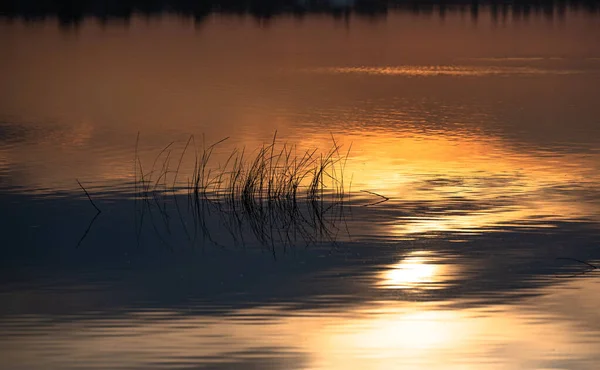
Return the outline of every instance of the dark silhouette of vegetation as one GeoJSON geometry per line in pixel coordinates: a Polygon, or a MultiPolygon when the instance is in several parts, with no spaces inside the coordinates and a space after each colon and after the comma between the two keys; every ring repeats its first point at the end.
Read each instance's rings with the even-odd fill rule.
{"type": "Polygon", "coordinates": [[[78,179],[76,179],[77,182],[80,187],[83,191],[90,202],[95,209],[96,209],[97,213],[101,213],[101,211],[96,205],[92,199],[90,195],[87,190],[86,190],[78,179]]]}
{"type": "Polygon", "coordinates": [[[441,18],[447,13],[456,11],[471,14],[472,18],[477,18],[481,8],[489,8],[494,19],[511,15],[526,17],[532,14],[540,14],[550,17],[562,14],[569,8],[580,9],[595,13],[600,10],[600,0],[424,0],[261,0],[84,0],[2,0],[0,4],[0,16],[11,18],[19,18],[27,20],[37,20],[55,16],[62,25],[78,25],[85,17],[93,17],[105,22],[111,19],[120,19],[129,20],[133,15],[152,16],[166,14],[176,14],[187,17],[191,17],[197,22],[201,22],[207,15],[214,14],[250,15],[262,20],[267,20],[273,17],[286,14],[301,18],[307,14],[328,14],[334,17],[346,17],[352,15],[372,17],[384,16],[390,11],[399,11],[428,14],[438,13],[441,18]]]}
{"type": "Polygon", "coordinates": [[[136,202],[136,234],[140,237],[144,219],[148,218],[157,238],[170,248],[171,220],[174,216],[189,242],[193,245],[207,241],[218,246],[232,243],[222,243],[223,235],[214,236],[209,225],[217,219],[220,230],[225,229],[234,245],[244,245],[249,235],[262,244],[270,248],[275,258],[276,245],[286,247],[301,243],[306,244],[334,243],[344,224],[344,206],[349,194],[349,186],[345,181],[344,171],[350,148],[344,153],[332,136],[332,147],[321,153],[316,149],[302,151],[292,145],[276,143],[276,132],[271,142],[253,151],[235,149],[224,163],[215,163],[211,160],[214,149],[227,138],[207,146],[204,141],[198,146],[193,136],[187,141],[175,166],[171,159],[173,142],[166,146],[158,155],[149,170],[144,168],[138,156],[136,143],[134,198],[136,202]],[[181,173],[182,163],[186,154],[194,151],[192,174],[181,173]],[[181,185],[184,178],[187,185],[181,185]]]}

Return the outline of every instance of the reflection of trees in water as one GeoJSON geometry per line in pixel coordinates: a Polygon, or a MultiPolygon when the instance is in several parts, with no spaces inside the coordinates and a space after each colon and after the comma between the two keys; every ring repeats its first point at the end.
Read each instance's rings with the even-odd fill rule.
{"type": "Polygon", "coordinates": [[[236,0],[121,0],[84,0],[80,1],[66,0],[47,1],[43,0],[10,0],[0,2],[0,15],[7,17],[17,17],[29,20],[42,19],[49,16],[56,16],[62,25],[76,25],[86,17],[95,17],[103,21],[111,19],[129,19],[135,14],[150,16],[164,14],[177,14],[187,17],[192,17],[199,23],[210,13],[239,14],[248,14],[264,21],[277,15],[290,14],[298,17],[314,13],[329,14],[335,17],[346,17],[352,14],[371,17],[385,16],[388,11],[399,11],[420,14],[437,14],[442,18],[449,12],[470,13],[473,19],[477,18],[481,8],[489,9],[494,20],[510,15],[517,17],[525,17],[542,14],[548,17],[563,14],[568,8],[579,9],[596,13],[600,8],[599,0],[540,0],[508,1],[450,0],[446,1],[434,0],[423,1],[413,0],[250,0],[246,1],[236,0]]]}

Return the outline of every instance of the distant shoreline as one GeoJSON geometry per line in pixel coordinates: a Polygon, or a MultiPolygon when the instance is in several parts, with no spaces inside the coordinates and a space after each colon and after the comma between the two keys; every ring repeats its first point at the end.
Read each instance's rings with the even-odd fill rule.
{"type": "Polygon", "coordinates": [[[559,17],[568,10],[577,10],[600,15],[600,0],[483,0],[427,0],[423,1],[413,0],[237,0],[158,0],[149,2],[145,0],[83,0],[79,1],[69,0],[2,0],[0,4],[0,18],[21,19],[34,21],[55,17],[63,24],[72,24],[76,25],[84,19],[92,17],[100,20],[121,19],[129,19],[134,16],[154,16],[166,14],[174,14],[186,17],[192,17],[199,22],[211,14],[249,15],[261,19],[267,19],[281,15],[291,15],[299,17],[311,14],[328,14],[334,17],[343,17],[351,15],[374,17],[384,16],[389,12],[403,12],[419,14],[437,14],[442,17],[449,12],[467,13],[476,18],[481,9],[487,9],[492,15],[503,16],[510,14],[526,17],[531,16],[559,17]]]}

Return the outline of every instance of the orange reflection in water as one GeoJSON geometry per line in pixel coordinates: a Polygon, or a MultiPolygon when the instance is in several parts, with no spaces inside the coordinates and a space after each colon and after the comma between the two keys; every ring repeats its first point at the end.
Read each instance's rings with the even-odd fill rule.
{"type": "MultiPolygon", "coordinates": [[[[548,27],[542,23],[498,29],[479,19],[478,32],[465,27],[460,16],[449,17],[442,23],[419,17],[391,13],[385,27],[355,22],[351,31],[320,18],[305,19],[302,27],[293,20],[279,20],[269,32],[251,22],[216,19],[205,24],[201,32],[171,16],[152,22],[134,17],[128,29],[103,28],[92,22],[85,22],[76,37],[69,38],[49,24],[31,27],[16,23],[0,25],[3,42],[11,46],[11,57],[0,60],[7,87],[0,89],[0,113],[23,135],[16,142],[0,149],[0,166],[7,169],[9,182],[28,191],[80,190],[73,179],[78,178],[87,186],[108,186],[134,180],[133,163],[136,132],[141,132],[139,157],[148,172],[158,152],[173,139],[181,150],[189,134],[206,132],[209,143],[230,135],[231,139],[214,154],[215,166],[225,161],[234,147],[255,149],[277,130],[282,141],[299,142],[302,147],[327,149],[331,144],[329,131],[346,147],[353,144],[346,172],[352,179],[353,190],[372,190],[392,199],[384,205],[411,211],[404,203],[412,202],[432,208],[427,214],[403,215],[369,227],[375,234],[396,236],[453,231],[476,232],[513,223],[543,224],[539,218],[567,219],[598,218],[600,206],[583,195],[599,183],[599,153],[577,154],[577,144],[571,152],[548,151],[534,143],[504,138],[503,133],[518,135],[520,129],[541,137],[551,130],[555,139],[576,132],[593,144],[597,64],[588,65],[599,45],[589,30],[597,26],[593,20],[574,13],[565,27],[548,27]],[[514,116],[520,125],[502,131],[514,116]],[[476,206],[467,209],[460,199],[476,206]]],[[[191,176],[190,159],[181,168],[181,186],[191,176]]]]}
{"type": "MultiPolygon", "coordinates": [[[[539,289],[535,297],[511,301],[510,304],[472,305],[466,300],[453,300],[453,307],[442,303],[401,300],[365,302],[342,311],[309,311],[293,312],[273,306],[237,310],[225,316],[214,315],[188,316],[173,312],[153,311],[131,315],[122,319],[82,319],[69,322],[40,322],[28,335],[16,336],[0,347],[6,366],[14,363],[31,366],[49,364],[55,368],[76,368],[82,362],[117,368],[153,367],[159,364],[175,367],[196,363],[243,363],[258,358],[272,359],[272,368],[283,369],[471,369],[499,369],[546,368],[554,361],[562,361],[569,368],[588,370],[595,369],[600,358],[600,341],[595,330],[598,318],[598,280],[580,279],[557,286],[539,289]],[[52,352],[44,351],[51,341],[52,352]]],[[[33,325],[36,317],[23,318],[33,325]]]]}
{"type": "MultiPolygon", "coordinates": [[[[381,205],[410,211],[411,204],[427,206],[427,213],[400,216],[397,222],[389,223],[378,229],[378,233],[386,235],[400,235],[443,232],[481,232],[490,228],[525,223],[530,227],[547,227],[546,219],[556,220],[585,218],[598,220],[600,205],[588,198],[584,200],[586,190],[593,190],[599,180],[600,160],[597,153],[579,154],[559,151],[551,153],[541,150],[521,147],[499,137],[465,130],[450,134],[442,132],[419,133],[412,129],[406,132],[372,131],[364,135],[348,134],[341,139],[346,146],[352,144],[352,156],[345,171],[352,176],[352,188],[355,192],[362,189],[376,192],[390,198],[390,202],[381,205]]],[[[328,138],[312,137],[305,142],[326,145],[328,138]]]]}
{"type": "Polygon", "coordinates": [[[378,285],[384,288],[391,289],[406,289],[410,290],[419,289],[439,289],[445,286],[445,280],[456,273],[450,264],[445,263],[441,263],[440,259],[436,258],[425,252],[412,252],[397,263],[390,266],[380,274],[380,280],[378,285]]]}
{"type": "Polygon", "coordinates": [[[441,65],[439,66],[407,66],[385,67],[351,67],[329,68],[322,68],[311,70],[317,73],[348,74],[361,74],[387,76],[417,76],[421,77],[442,76],[490,76],[499,75],[503,76],[518,75],[542,75],[546,74],[561,75],[578,74],[584,72],[575,70],[556,70],[526,67],[503,67],[493,66],[487,67],[471,66],[449,65],[441,65]]]}

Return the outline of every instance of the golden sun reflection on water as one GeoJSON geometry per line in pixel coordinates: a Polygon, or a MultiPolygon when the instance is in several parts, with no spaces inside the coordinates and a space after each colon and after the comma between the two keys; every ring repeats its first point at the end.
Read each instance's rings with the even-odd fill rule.
{"type": "MultiPolygon", "coordinates": [[[[352,158],[348,161],[346,172],[352,175],[352,190],[362,189],[376,192],[391,199],[382,206],[409,212],[398,216],[395,221],[372,226],[378,230],[374,234],[403,237],[412,234],[433,234],[443,232],[478,233],[494,228],[521,224],[530,227],[548,227],[546,220],[598,219],[600,204],[589,199],[584,200],[586,192],[593,191],[600,178],[600,163],[597,153],[545,152],[541,150],[526,150],[502,138],[475,132],[459,131],[453,136],[433,132],[428,134],[410,131],[393,133],[375,130],[364,136],[349,133],[339,140],[346,145],[352,144],[352,158]],[[409,213],[412,205],[421,209],[420,213],[409,213]]],[[[311,137],[305,141],[325,145],[327,138],[311,137]]]]}
{"type": "Polygon", "coordinates": [[[412,252],[399,262],[390,266],[384,271],[380,273],[378,286],[388,289],[437,289],[442,288],[445,280],[451,276],[451,265],[438,263],[440,259],[435,259],[426,253],[422,252],[412,252]]]}
{"type": "MultiPolygon", "coordinates": [[[[459,299],[447,303],[403,300],[367,301],[358,306],[350,306],[345,310],[328,311],[310,310],[292,314],[284,307],[267,306],[233,311],[225,315],[184,315],[169,311],[156,311],[138,315],[134,313],[122,319],[87,319],[69,322],[37,323],[37,328],[28,335],[13,337],[10,342],[3,340],[0,352],[9,367],[12,362],[30,365],[51,364],[50,368],[70,369],[82,365],[69,355],[75,354],[89,364],[100,363],[116,368],[161,368],[158,364],[174,367],[188,365],[193,362],[230,364],[235,365],[257,358],[270,358],[272,369],[419,369],[528,369],[557,368],[551,364],[563,363],[562,368],[595,369],[600,357],[600,341],[594,331],[598,318],[597,307],[600,302],[594,292],[600,287],[597,279],[578,279],[562,285],[539,289],[534,297],[514,300],[510,304],[470,305],[469,300],[459,299]],[[52,352],[42,350],[52,341],[52,352]],[[298,358],[290,360],[290,353],[298,358]]],[[[35,317],[26,317],[31,323],[35,323],[35,317]]]]}
{"type": "Polygon", "coordinates": [[[365,67],[367,66],[355,67],[319,68],[310,71],[317,73],[348,74],[361,74],[387,76],[417,76],[421,77],[446,76],[472,76],[501,75],[505,76],[514,75],[536,75],[551,74],[562,75],[582,73],[581,71],[573,70],[556,70],[527,67],[508,67],[488,66],[484,67],[476,66],[444,65],[434,65],[430,66],[398,66],[376,67],[365,67]]]}

